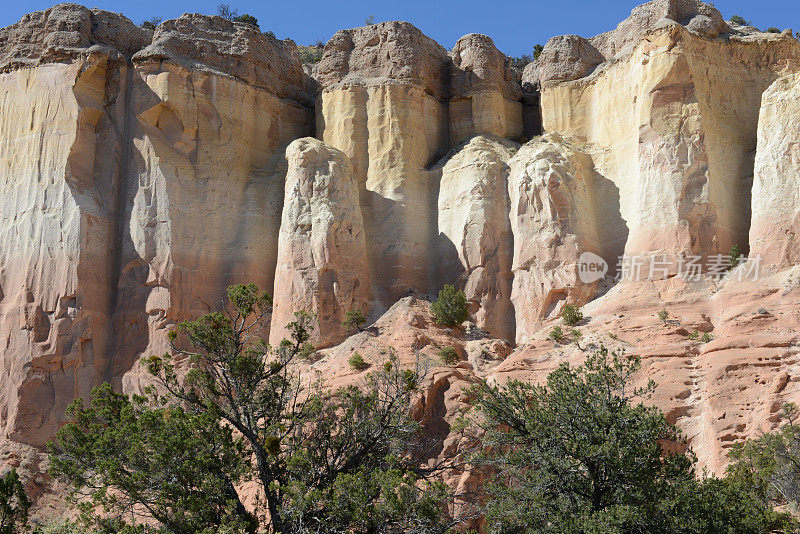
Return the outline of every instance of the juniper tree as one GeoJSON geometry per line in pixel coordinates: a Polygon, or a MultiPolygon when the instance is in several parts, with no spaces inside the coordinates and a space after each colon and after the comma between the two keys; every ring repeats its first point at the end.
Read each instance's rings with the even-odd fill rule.
{"type": "MultiPolygon", "coordinates": [[[[114,493],[121,490],[129,497],[125,507],[146,506],[153,500],[124,478],[117,478],[119,457],[127,458],[123,435],[107,430],[119,421],[134,425],[156,418],[157,436],[142,432],[135,448],[153,452],[173,446],[163,429],[174,419],[205,424],[191,435],[200,441],[193,448],[210,447],[211,441],[202,432],[226,436],[217,450],[242,449],[239,461],[230,460],[231,468],[243,464],[245,471],[224,476],[231,481],[253,478],[260,484],[264,501],[262,523],[277,532],[442,532],[452,523],[443,512],[444,486],[428,479],[431,471],[417,467],[424,450],[420,424],[410,417],[411,401],[425,372],[422,365],[404,369],[393,351],[388,351],[384,362],[361,385],[330,391],[320,382],[302,379],[293,363],[309,338],[311,315],[299,311],[287,328],[291,337],[272,348],[262,339],[269,322],[271,298],[252,284],[229,287],[227,308],[184,323],[169,335],[172,353],[146,358],[143,362],[158,382],[160,394],[153,393],[157,407],[132,408],[125,399],[107,388],[101,391],[122,413],[112,426],[104,411],[74,411],[84,419],[64,432],[53,450],[54,461],[66,467],[59,471],[78,488],[114,493]],[[88,449],[98,457],[88,466],[76,457],[88,449]],[[110,436],[117,449],[96,446],[110,436]],[[175,415],[162,423],[166,412],[175,415]]],[[[207,514],[223,516],[238,509],[237,499],[225,493],[219,477],[227,471],[214,464],[220,458],[212,458],[185,477],[192,483],[169,496],[159,484],[163,478],[174,479],[177,471],[167,460],[136,465],[140,474],[131,481],[156,488],[160,506],[149,514],[177,533],[185,530],[172,511],[187,498],[205,499],[206,492],[193,492],[198,479],[214,487],[207,514]]],[[[214,519],[190,518],[215,529],[214,519]]],[[[174,440],[188,440],[175,432],[174,440]]]]}

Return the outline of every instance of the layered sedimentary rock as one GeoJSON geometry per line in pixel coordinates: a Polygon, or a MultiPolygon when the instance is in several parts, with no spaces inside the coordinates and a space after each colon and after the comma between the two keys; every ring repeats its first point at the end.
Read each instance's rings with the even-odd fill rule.
{"type": "Polygon", "coordinates": [[[432,222],[432,192],[431,175],[427,167],[448,149],[447,94],[445,74],[450,65],[446,50],[408,23],[387,22],[360,28],[337,32],[326,45],[323,57],[315,72],[322,89],[317,105],[317,134],[320,139],[344,152],[351,160],[360,183],[362,209],[366,227],[369,259],[375,295],[388,305],[411,288],[427,289],[426,257],[432,222]]]}
{"type": "Polygon", "coordinates": [[[290,336],[284,327],[294,319],[294,312],[302,310],[314,314],[316,328],[311,334],[311,342],[319,348],[341,342],[349,333],[342,324],[349,310],[360,309],[368,314],[371,298],[364,229],[359,200],[359,186],[346,154],[312,138],[305,138],[293,142],[287,149],[288,170],[285,183],[285,194],[278,247],[279,252],[273,293],[274,303],[270,341],[274,347],[290,336]]]}
{"type": "Polygon", "coordinates": [[[28,443],[42,444],[57,430],[67,404],[77,396],[86,396],[91,388],[106,376],[107,358],[112,342],[111,318],[116,297],[117,203],[122,168],[120,149],[124,144],[127,89],[125,81],[131,71],[125,59],[146,43],[145,33],[122,16],[74,5],[63,5],[25,16],[20,22],[0,31],[0,167],[1,171],[0,234],[0,332],[2,338],[0,396],[0,421],[4,435],[28,443]]]}
{"type": "MultiPolygon", "coordinates": [[[[629,233],[625,250],[628,255],[708,255],[728,252],[733,243],[745,250],[748,239],[750,202],[758,112],[762,93],[782,72],[796,70],[800,64],[800,44],[788,35],[731,36],[727,39],[712,39],[714,32],[697,33],[695,21],[710,22],[716,32],[726,30],[718,14],[705,4],[673,1],[651,3],[636,9],[632,17],[613,32],[582,44],[619,54],[614,60],[597,65],[588,77],[570,81],[548,80],[544,73],[572,68],[571,56],[540,67],[542,78],[542,108],[544,129],[587,143],[598,173],[618,187],[621,214],[629,233]],[[619,57],[620,47],[630,51],[619,57]]],[[[597,62],[597,53],[591,52],[589,64],[597,62]]],[[[541,56],[548,56],[549,42],[541,56]]]]}
{"type": "Polygon", "coordinates": [[[66,3],[25,17],[2,32],[2,136],[0,150],[3,172],[2,219],[11,222],[0,229],[2,274],[1,331],[6,340],[1,360],[5,375],[0,411],[5,433],[28,443],[43,444],[63,420],[65,405],[78,396],[86,396],[92,386],[106,380],[129,385],[136,375],[125,376],[141,355],[164,350],[164,327],[217,307],[228,283],[250,281],[272,287],[283,193],[285,144],[312,131],[312,82],[285,44],[269,39],[248,25],[230,23],[217,17],[187,16],[161,24],[150,46],[150,36],[122,16],[66,3]]]}
{"type": "Polygon", "coordinates": [[[610,330],[619,331],[666,387],[656,400],[691,436],[705,466],[722,467],[726,445],[775,423],[775,404],[800,394],[794,376],[798,247],[798,80],[800,45],[789,33],[767,34],[725,22],[712,6],[691,0],[657,0],[638,8],[613,31],[588,39],[571,35],[554,38],[520,76],[487,36],[467,34],[449,52],[406,22],[388,22],[336,33],[313,69],[300,63],[295,44],[266,36],[253,26],[201,15],[185,15],[145,33],[122,16],[69,4],[32,14],[0,33],[0,347],[0,422],[4,436],[40,446],[62,422],[65,404],[106,379],[128,392],[139,390],[138,357],[166,349],[165,332],[177,322],[218,308],[228,283],[253,282],[276,293],[271,341],[279,341],[294,311],[304,309],[318,316],[314,341],[325,355],[320,368],[354,376],[345,360],[351,349],[397,342],[407,363],[418,349],[430,356],[449,343],[466,359],[425,386],[433,402],[420,408],[427,429],[442,439],[460,401],[455,387],[480,378],[540,378],[566,358],[578,361],[584,354],[545,340],[564,302],[583,304],[600,290],[579,276],[580,255],[591,251],[614,268],[619,255],[727,255],[733,243],[763,257],[775,279],[745,285],[735,278],[684,286],[678,278],[616,284],[602,299],[587,306],[586,342],[608,341],[610,330]],[[449,329],[433,326],[421,294],[434,294],[445,283],[456,283],[470,297],[472,327],[449,329]],[[343,341],[342,316],[355,307],[371,313],[377,327],[343,341]],[[683,323],[671,330],[647,314],[666,305],[683,323]],[[720,337],[702,348],[684,338],[694,327],[720,337]],[[538,130],[540,97],[544,136],[518,146],[538,130]],[[520,346],[486,337],[484,330],[520,346]],[[746,309],[752,301],[771,310],[746,309]],[[749,303],[731,311],[736,298],[749,303]]]}
{"type": "Polygon", "coordinates": [[[791,265],[800,261],[800,206],[798,202],[800,195],[800,130],[800,74],[796,73],[777,79],[764,93],[759,114],[758,133],[752,201],[752,224],[750,234],[751,255],[759,256],[766,265],[791,265]]]}
{"type": "Polygon", "coordinates": [[[437,274],[438,287],[448,282],[463,287],[468,299],[474,303],[473,315],[478,326],[499,338],[514,339],[514,312],[511,302],[511,265],[513,240],[509,218],[508,181],[508,161],[516,151],[517,145],[505,139],[475,136],[433,168],[440,173],[438,201],[438,235],[436,240],[437,274]]]}
{"type": "MultiPolygon", "coordinates": [[[[228,284],[253,282],[266,289],[273,288],[286,168],[283,150],[292,140],[310,134],[313,125],[309,94],[311,83],[297,58],[286,52],[285,44],[260,33],[254,26],[202,15],[186,15],[158,26],[151,44],[132,57],[135,68],[131,82],[130,133],[122,217],[120,272],[116,318],[117,341],[110,376],[119,377],[132,368],[140,355],[165,350],[164,330],[177,321],[192,318],[218,307],[228,284]]],[[[135,374],[124,379],[126,384],[137,379],[135,374]]]]}
{"type": "Polygon", "coordinates": [[[525,342],[543,319],[560,311],[565,303],[583,304],[591,297],[594,284],[581,282],[578,269],[580,256],[585,252],[600,254],[604,252],[598,245],[602,240],[597,232],[603,216],[598,214],[599,209],[605,211],[602,178],[595,174],[591,158],[569,146],[556,134],[524,144],[509,162],[508,194],[510,202],[509,218],[513,237],[512,287],[510,296],[515,312],[517,342],[525,342]]]}
{"type": "Polygon", "coordinates": [[[449,108],[450,120],[450,142],[452,147],[475,133],[489,134],[509,138],[520,137],[524,131],[522,94],[519,76],[508,64],[506,56],[496,48],[493,42],[489,37],[479,34],[470,34],[460,38],[449,54],[452,59],[451,90],[449,108]]]}
{"type": "Polygon", "coordinates": [[[433,291],[428,273],[433,263],[426,250],[436,226],[436,179],[428,169],[438,158],[470,136],[483,133],[505,137],[516,137],[538,128],[538,119],[524,112],[538,109],[538,100],[523,96],[517,73],[507,65],[506,58],[485,35],[471,34],[461,38],[450,53],[411,25],[403,22],[386,22],[370,26],[337,32],[327,44],[321,61],[314,71],[321,88],[317,104],[317,136],[348,155],[362,184],[362,202],[374,291],[384,307],[411,290],[433,291]]]}

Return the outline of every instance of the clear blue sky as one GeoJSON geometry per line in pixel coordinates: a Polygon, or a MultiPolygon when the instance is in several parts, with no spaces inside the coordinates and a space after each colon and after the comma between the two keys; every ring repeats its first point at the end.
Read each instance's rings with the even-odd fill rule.
{"type": "MultiPolygon", "coordinates": [[[[290,37],[300,44],[309,44],[319,39],[326,40],[339,29],[363,25],[366,17],[373,14],[376,21],[393,20],[407,20],[449,49],[461,35],[474,32],[489,35],[502,52],[514,56],[529,53],[533,45],[540,42],[544,44],[550,36],[569,33],[590,36],[612,29],[629,14],[632,8],[644,1],[598,0],[462,0],[445,2],[438,0],[404,0],[389,2],[378,0],[285,0],[279,1],[223,0],[243,13],[249,13],[257,17],[263,31],[272,30],[280,38],[290,37]]],[[[763,29],[772,26],[800,31],[800,0],[721,0],[715,3],[726,18],[738,13],[763,29]]],[[[174,18],[185,12],[216,13],[219,0],[88,0],[88,7],[96,7],[124,14],[136,23],[151,17],[174,18]]],[[[6,26],[19,20],[24,13],[48,8],[55,2],[44,0],[0,0],[0,26],[6,26]]]]}

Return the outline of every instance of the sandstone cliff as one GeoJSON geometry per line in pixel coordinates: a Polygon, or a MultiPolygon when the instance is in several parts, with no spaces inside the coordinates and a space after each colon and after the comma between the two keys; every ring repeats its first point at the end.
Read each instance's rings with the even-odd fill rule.
{"type": "Polygon", "coordinates": [[[655,0],[638,8],[613,31],[594,37],[564,36],[551,38],[539,59],[518,73],[486,35],[467,34],[449,52],[407,22],[388,22],[336,32],[313,69],[301,63],[295,44],[266,36],[250,25],[192,13],[163,23],[150,35],[120,15],[63,3],[0,31],[0,221],[0,424],[5,442],[41,446],[62,423],[65,404],[104,380],[131,393],[144,385],[138,357],[166,350],[165,333],[178,322],[217,308],[228,283],[251,282],[274,291],[276,301],[269,339],[278,343],[293,312],[303,309],[317,315],[314,343],[324,357],[314,366],[337,383],[358,379],[345,363],[352,349],[368,355],[393,344],[407,362],[418,349],[432,356],[440,345],[454,345],[463,358],[455,369],[438,369],[426,390],[437,409],[421,415],[429,432],[444,439],[461,401],[460,386],[479,378],[540,380],[563,359],[580,360],[579,348],[555,346],[546,337],[564,303],[586,304],[588,342],[617,343],[643,355],[648,372],[663,384],[656,400],[689,433],[704,465],[720,471],[729,444],[775,424],[775,405],[800,396],[795,375],[798,280],[798,108],[800,44],[790,33],[768,34],[726,23],[712,6],[693,0],[655,0]],[[684,282],[672,271],[619,282],[614,279],[620,254],[671,259],[729,254],[732,244],[760,258],[769,275],[755,281],[739,280],[752,261],[721,278],[684,282]],[[424,298],[453,282],[468,293],[472,324],[451,331],[432,325],[424,298]],[[610,264],[607,278],[586,282],[579,277],[580,257],[590,251],[610,264]],[[373,330],[348,337],[340,322],[355,307],[367,311],[373,330]],[[666,329],[652,314],[668,305],[681,324],[666,329]],[[704,346],[685,338],[696,328],[717,337],[704,346]]]}

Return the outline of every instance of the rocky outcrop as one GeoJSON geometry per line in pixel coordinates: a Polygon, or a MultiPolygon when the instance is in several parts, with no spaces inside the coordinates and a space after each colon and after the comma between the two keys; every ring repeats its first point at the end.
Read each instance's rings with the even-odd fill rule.
{"type": "Polygon", "coordinates": [[[304,71],[294,44],[289,41],[281,41],[260,32],[257,26],[245,23],[228,21],[219,17],[196,14],[185,14],[179,18],[162,22],[156,30],[151,44],[136,54],[133,59],[138,66],[151,63],[164,62],[183,67],[196,73],[237,79],[253,87],[265,90],[276,96],[309,106],[313,104],[314,82],[304,71]]]}
{"type": "Polygon", "coordinates": [[[599,65],[604,62],[605,58],[587,39],[576,35],[564,35],[551,38],[546,44],[538,60],[538,81],[542,84],[574,80],[587,76],[599,65]]]}
{"type": "Polygon", "coordinates": [[[438,232],[436,252],[439,287],[448,282],[464,288],[467,297],[474,305],[473,313],[478,327],[488,331],[496,338],[514,339],[514,312],[511,302],[511,265],[513,241],[509,219],[508,180],[508,161],[516,150],[517,145],[504,139],[475,136],[434,167],[440,174],[438,204],[438,232]]]}
{"type": "Polygon", "coordinates": [[[557,314],[566,303],[582,305],[593,296],[594,284],[582,282],[579,276],[579,259],[583,252],[601,253],[598,243],[602,242],[597,233],[600,219],[597,212],[602,209],[602,177],[595,175],[591,158],[575,150],[555,134],[523,145],[509,162],[508,194],[510,202],[510,221],[513,238],[512,286],[510,298],[515,310],[517,342],[524,343],[544,318],[557,314]]]}
{"type": "Polygon", "coordinates": [[[127,372],[141,355],[165,350],[164,331],[176,322],[196,316],[217,307],[229,283],[253,282],[264,288],[273,288],[286,170],[284,151],[289,142],[312,132],[313,112],[307,107],[309,82],[296,55],[286,54],[286,45],[258,32],[253,26],[201,15],[186,15],[158,26],[152,44],[135,55],[129,107],[131,117],[124,193],[117,309],[115,315],[117,342],[109,375],[121,378],[125,389],[138,389],[138,375],[127,372]]]}
{"type": "Polygon", "coordinates": [[[0,33],[2,67],[0,77],[0,167],[2,171],[0,217],[4,222],[0,227],[0,362],[3,378],[0,382],[0,422],[4,435],[26,443],[43,444],[57,430],[67,404],[104,379],[113,338],[112,320],[116,280],[117,199],[122,169],[118,158],[125,143],[124,121],[128,91],[125,81],[131,72],[125,58],[145,43],[143,32],[122,16],[67,4],[29,15],[0,33]]]}
{"type": "Polygon", "coordinates": [[[148,44],[150,40],[146,32],[121,15],[97,9],[91,9],[75,4],[59,4],[49,9],[28,14],[17,23],[0,30],[0,72],[9,72],[20,68],[52,63],[68,63],[91,54],[105,55],[115,59],[123,57],[128,58],[148,44]]]}
{"type": "Polygon", "coordinates": [[[445,50],[410,24],[401,22],[387,22],[360,28],[337,32],[328,43],[316,73],[321,89],[317,105],[317,136],[326,143],[341,150],[351,159],[361,190],[361,201],[367,237],[368,254],[374,285],[373,291],[384,307],[413,288],[427,290],[426,250],[432,227],[431,203],[433,196],[429,164],[448,149],[447,92],[446,75],[449,59],[445,50]],[[384,57],[392,57],[392,62],[383,61],[384,57]],[[415,132],[412,137],[403,132],[415,132]]]}
{"type": "Polygon", "coordinates": [[[715,38],[731,30],[718,10],[713,5],[696,0],[654,0],[633,9],[630,16],[622,22],[613,30],[590,39],[591,44],[608,60],[631,52],[645,36],[648,32],[659,27],[676,23],[685,27],[692,33],[705,38],[715,38]]]}
{"type": "Polygon", "coordinates": [[[779,78],[765,92],[762,98],[759,116],[752,202],[752,224],[750,232],[750,247],[751,255],[760,257],[765,265],[792,265],[800,262],[800,209],[800,185],[797,180],[800,175],[800,125],[796,119],[800,114],[800,74],[796,73],[779,78]]]}
{"type": "Polygon", "coordinates": [[[551,38],[540,58],[518,73],[486,35],[467,34],[449,52],[406,22],[389,22],[337,32],[314,68],[301,64],[295,44],[266,36],[251,25],[190,13],[145,32],[120,15],[66,3],[28,16],[0,32],[0,370],[0,423],[4,437],[39,446],[55,432],[68,402],[105,380],[129,393],[142,389],[138,358],[167,350],[165,334],[174,324],[217,308],[228,283],[253,282],[276,293],[270,341],[279,342],[294,311],[305,308],[319,319],[313,341],[324,357],[318,368],[350,381],[347,354],[396,342],[407,363],[415,352],[434,357],[443,344],[455,346],[463,360],[424,387],[433,403],[418,407],[426,430],[443,439],[465,383],[480,379],[541,378],[564,358],[584,357],[544,340],[564,303],[586,304],[592,344],[614,328],[625,334],[667,386],[657,402],[698,439],[704,465],[721,467],[725,445],[775,422],[772,404],[798,390],[753,361],[780,347],[778,369],[793,373],[797,267],[797,127],[800,44],[790,33],[768,34],[724,22],[714,7],[694,0],[656,0],[637,8],[613,31],[588,39],[572,35],[551,38]],[[743,286],[735,269],[724,279],[685,286],[668,272],[658,279],[617,282],[580,279],[580,257],[589,251],[607,263],[613,276],[619,256],[727,256],[732,244],[763,257],[775,279],[743,286]],[[447,283],[456,283],[470,297],[471,326],[449,329],[431,325],[426,298],[447,283]],[[690,327],[719,332],[719,343],[700,348],[650,318],[648,312],[674,303],[690,327]],[[369,312],[375,328],[347,338],[340,321],[354,307],[369,312]],[[737,297],[777,308],[775,319],[741,308],[727,314],[737,297]],[[748,398],[765,395],[757,401],[758,413],[747,419],[748,398]],[[742,387],[751,375],[759,380],[754,394],[742,387]],[[547,133],[519,147],[541,128],[547,133]]]}
{"type": "Polygon", "coordinates": [[[627,56],[605,64],[584,79],[542,87],[543,128],[585,143],[599,173],[618,189],[618,202],[628,235],[625,250],[628,255],[659,256],[727,254],[733,243],[745,251],[749,228],[750,195],[760,96],[783,71],[799,68],[800,42],[785,36],[766,37],[762,40],[724,42],[700,38],[679,24],[668,24],[652,30],[627,56]]]}
{"type": "Polygon", "coordinates": [[[436,183],[428,168],[451,148],[473,135],[483,133],[507,137],[521,136],[525,130],[537,128],[535,118],[526,118],[525,109],[538,109],[538,100],[524,99],[516,72],[508,66],[505,57],[487,36],[471,34],[460,39],[449,55],[444,49],[408,23],[387,22],[340,32],[329,41],[315,74],[321,88],[317,106],[317,136],[347,154],[363,187],[361,199],[367,235],[368,256],[373,274],[373,292],[384,307],[410,291],[433,291],[428,274],[432,262],[426,250],[436,226],[436,183]]]}
{"type": "Polygon", "coordinates": [[[310,340],[318,347],[334,345],[346,338],[348,333],[342,324],[348,311],[358,309],[368,314],[371,298],[364,229],[359,202],[359,187],[348,159],[343,153],[313,138],[303,138],[290,144],[286,152],[288,167],[278,249],[279,253],[273,294],[274,304],[270,341],[274,347],[290,334],[283,328],[294,319],[294,312],[302,310],[314,314],[315,329],[310,340]]]}
{"type": "Polygon", "coordinates": [[[520,137],[524,132],[522,94],[519,76],[508,64],[506,56],[496,48],[493,42],[489,37],[479,34],[470,34],[460,38],[450,53],[452,61],[450,104],[449,102],[450,142],[451,146],[458,144],[471,135],[478,133],[510,138],[520,137]]]}
{"type": "Polygon", "coordinates": [[[6,72],[0,75],[2,97],[0,156],[4,170],[2,219],[15,222],[0,228],[2,276],[0,334],[6,339],[0,361],[10,379],[2,382],[2,422],[6,436],[41,446],[62,422],[66,405],[77,396],[87,396],[91,387],[107,379],[129,391],[138,389],[137,373],[129,373],[141,355],[166,350],[164,334],[170,325],[217,307],[228,283],[254,281],[263,287],[273,287],[285,171],[283,149],[292,140],[310,133],[313,127],[308,90],[313,86],[284,44],[271,40],[243,24],[233,24],[220,18],[189,15],[160,25],[148,47],[149,37],[124,17],[67,3],[29,16],[3,32],[2,54],[6,72]]]}

